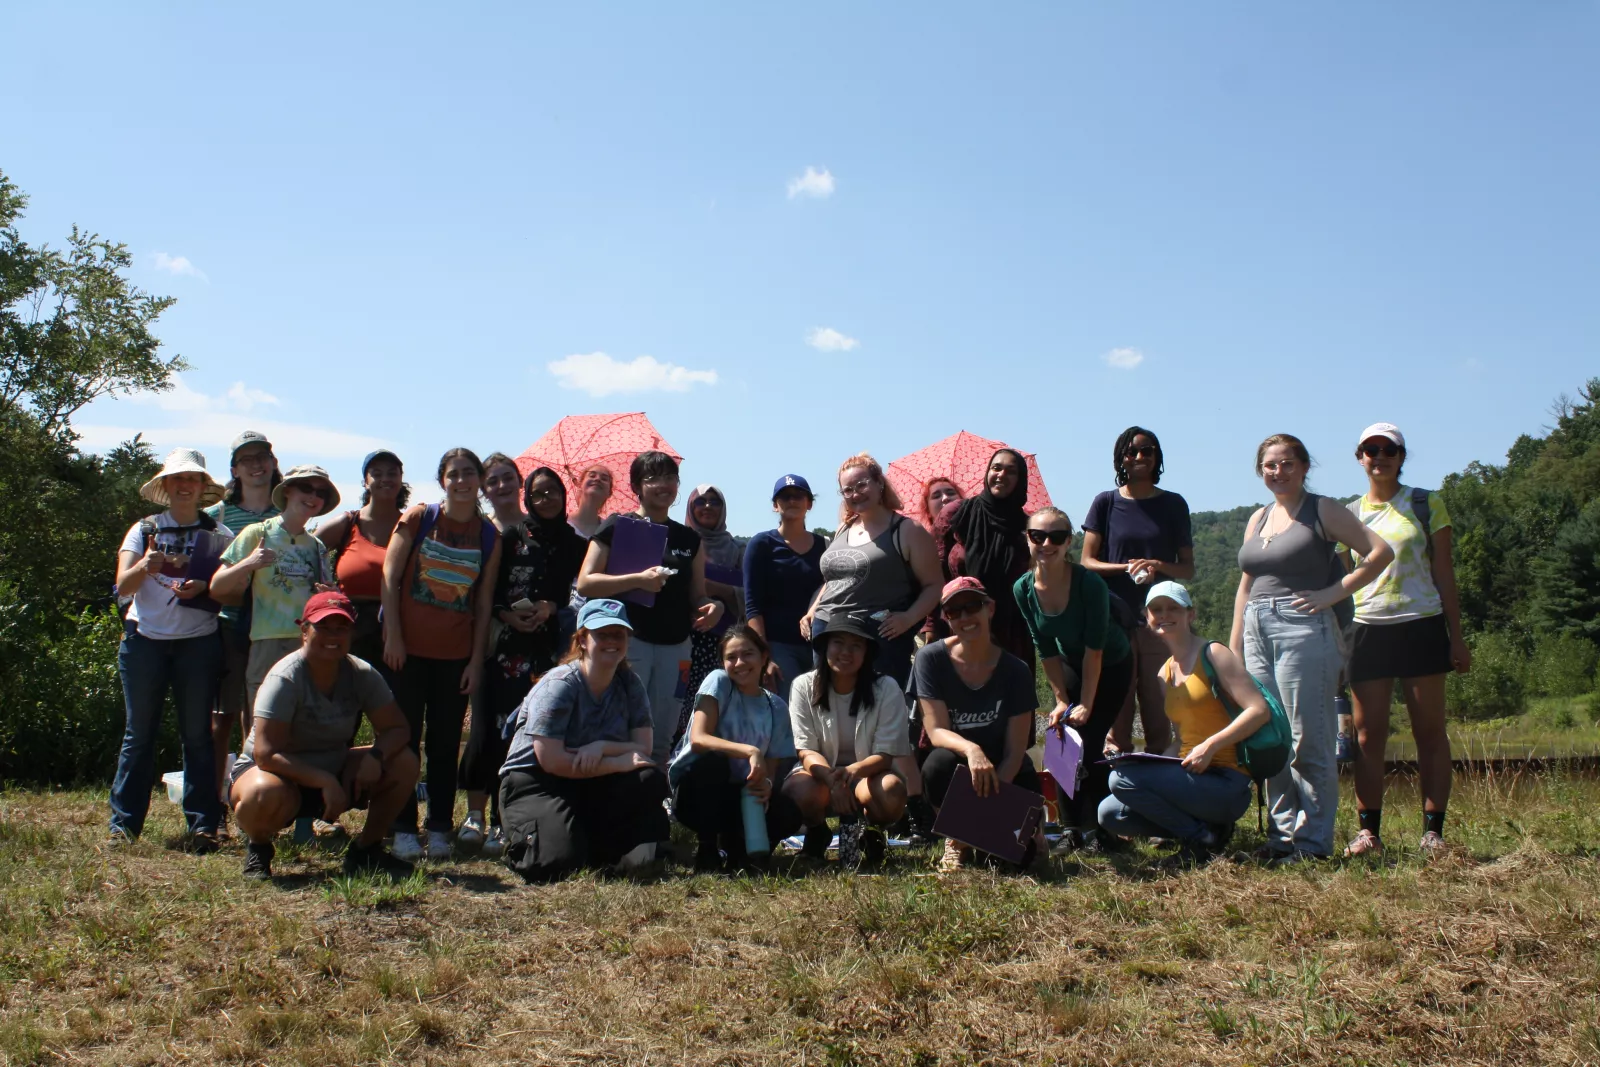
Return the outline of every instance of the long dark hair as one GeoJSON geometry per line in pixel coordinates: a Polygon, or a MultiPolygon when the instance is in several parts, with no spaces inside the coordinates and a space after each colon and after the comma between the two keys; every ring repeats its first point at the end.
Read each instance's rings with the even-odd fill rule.
{"type": "MultiPolygon", "coordinates": [[[[849,711],[853,719],[862,708],[871,709],[875,702],[875,685],[880,673],[876,670],[876,641],[864,639],[866,644],[862,666],[858,672],[849,711]]],[[[822,652],[817,655],[817,666],[814,672],[811,693],[812,702],[820,708],[826,708],[829,696],[833,689],[831,669],[827,661],[825,640],[822,652]]]]}
{"type": "Polygon", "coordinates": [[[1128,483],[1124,454],[1136,437],[1142,435],[1149,438],[1155,450],[1155,466],[1151,476],[1152,484],[1158,484],[1160,477],[1164,472],[1164,454],[1156,434],[1149,430],[1138,426],[1131,426],[1122,432],[1116,439],[1113,458],[1116,486],[1121,487],[1128,483]]]}
{"type": "Polygon", "coordinates": [[[439,462],[436,479],[442,486],[444,475],[452,459],[467,458],[475,468],[481,481],[485,472],[484,464],[472,450],[464,447],[455,447],[444,453],[439,462]]]}
{"type": "MultiPolygon", "coordinates": [[[[240,479],[232,476],[225,486],[225,501],[239,507],[242,501],[242,484],[240,479]]],[[[283,480],[281,472],[275,464],[269,484],[269,495],[283,480]]]]}

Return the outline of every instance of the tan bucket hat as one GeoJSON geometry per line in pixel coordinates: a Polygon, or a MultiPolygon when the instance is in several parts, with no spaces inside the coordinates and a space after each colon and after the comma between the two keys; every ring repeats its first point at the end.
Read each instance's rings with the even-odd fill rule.
{"type": "Polygon", "coordinates": [[[207,470],[204,455],[196,449],[178,448],[170,452],[165,458],[162,469],[141,487],[140,496],[163,507],[169,507],[171,502],[163,480],[170,475],[185,473],[197,473],[203,476],[205,483],[201,492],[199,506],[204,507],[222,500],[226,492],[225,487],[214,479],[207,470]]]}
{"type": "Polygon", "coordinates": [[[273,489],[272,502],[279,511],[285,510],[287,501],[285,493],[288,486],[296,482],[307,482],[319,479],[327,483],[331,490],[330,498],[324,498],[322,510],[318,512],[318,516],[326,515],[337,507],[340,501],[340,494],[324,468],[316,465],[298,465],[284,473],[282,481],[273,489]]]}

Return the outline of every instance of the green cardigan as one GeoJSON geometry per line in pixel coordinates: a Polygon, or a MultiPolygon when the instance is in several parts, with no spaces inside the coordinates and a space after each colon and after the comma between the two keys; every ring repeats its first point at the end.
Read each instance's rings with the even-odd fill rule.
{"type": "Polygon", "coordinates": [[[1085,649],[1103,650],[1103,665],[1119,664],[1130,656],[1128,634],[1111,620],[1108,585],[1100,577],[1079,564],[1071,563],[1072,585],[1068,606],[1059,615],[1049,615],[1042,610],[1036,594],[1031,570],[1018,578],[1013,587],[1014,596],[1034,643],[1039,658],[1062,657],[1080,676],[1085,649]]]}

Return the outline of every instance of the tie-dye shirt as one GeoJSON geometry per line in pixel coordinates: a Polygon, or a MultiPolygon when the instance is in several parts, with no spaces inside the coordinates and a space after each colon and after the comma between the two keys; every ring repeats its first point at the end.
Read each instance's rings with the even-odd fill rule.
{"type": "MultiPolygon", "coordinates": [[[[481,525],[485,520],[478,516],[461,523],[441,514],[426,539],[415,545],[401,592],[402,631],[407,654],[433,659],[462,660],[471,657],[475,603],[479,576],[486,561],[482,559],[481,525]]],[[[397,527],[415,538],[427,506],[418,504],[406,510],[397,527]]]]}
{"type": "Polygon", "coordinates": [[[1427,550],[1428,541],[1434,533],[1451,526],[1451,519],[1443,497],[1437,492],[1429,492],[1430,529],[1425,536],[1412,505],[1412,488],[1402,486],[1390,501],[1373,504],[1363,495],[1352,509],[1362,522],[1386,541],[1394,550],[1395,558],[1375,580],[1354,595],[1355,617],[1358,622],[1377,625],[1404,622],[1440,614],[1442,610],[1439,592],[1433,581],[1427,550]]]}
{"type": "Polygon", "coordinates": [[[222,556],[223,563],[234,564],[248,557],[261,542],[278,555],[275,561],[251,574],[251,641],[275,639],[300,639],[299,616],[317,583],[330,584],[335,581],[333,564],[324,545],[309,531],[291,534],[283,528],[282,516],[275,517],[247,526],[235,537],[222,556]]]}

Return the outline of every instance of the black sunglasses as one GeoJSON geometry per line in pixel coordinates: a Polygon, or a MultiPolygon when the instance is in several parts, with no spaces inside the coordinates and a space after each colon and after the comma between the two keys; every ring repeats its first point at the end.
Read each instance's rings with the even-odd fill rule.
{"type": "Polygon", "coordinates": [[[1157,454],[1157,450],[1152,446],[1134,446],[1126,449],[1123,453],[1124,459],[1155,458],[1157,454]]]}
{"type": "Polygon", "coordinates": [[[1042,545],[1048,542],[1055,545],[1063,545],[1072,537],[1071,530],[1057,529],[1046,530],[1030,529],[1025,532],[1030,542],[1035,545],[1042,545]]]}
{"type": "Polygon", "coordinates": [[[1381,444],[1369,442],[1361,445],[1358,450],[1363,455],[1369,458],[1380,456],[1392,458],[1398,455],[1400,451],[1399,447],[1391,442],[1381,444]]]}
{"type": "Polygon", "coordinates": [[[981,612],[984,606],[989,602],[987,598],[975,597],[967,600],[950,603],[942,608],[942,615],[948,620],[954,620],[981,612]]]}

